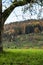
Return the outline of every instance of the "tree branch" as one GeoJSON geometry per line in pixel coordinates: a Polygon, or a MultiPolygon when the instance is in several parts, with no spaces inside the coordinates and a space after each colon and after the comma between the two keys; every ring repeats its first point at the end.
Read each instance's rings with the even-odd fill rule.
{"type": "Polygon", "coordinates": [[[13,4],[2,13],[3,23],[5,22],[7,18],[15,7],[20,6],[22,6],[28,3],[33,2],[33,0],[29,0],[17,1],[17,0],[13,2],[13,4]]]}
{"type": "Polygon", "coordinates": [[[2,18],[4,18],[3,24],[7,18],[15,7],[25,5],[27,3],[23,1],[24,2],[20,1],[19,2],[15,2],[8,8],[2,13],[2,18]]]}
{"type": "MultiPolygon", "coordinates": [[[[22,6],[28,3],[34,3],[38,1],[36,0],[25,0],[19,1],[15,0],[9,8],[8,8],[2,13],[3,23],[5,22],[7,18],[13,10],[14,8],[18,6],[22,6]]],[[[31,6],[31,5],[30,4],[30,6],[31,6]]]]}

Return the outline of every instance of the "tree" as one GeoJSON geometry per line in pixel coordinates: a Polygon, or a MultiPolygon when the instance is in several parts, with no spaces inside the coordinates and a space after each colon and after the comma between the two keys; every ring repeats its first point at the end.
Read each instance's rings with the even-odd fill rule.
{"type": "Polygon", "coordinates": [[[29,26],[26,26],[25,32],[26,34],[30,33],[34,33],[34,27],[31,25],[27,25],[29,26]]]}
{"type": "Polygon", "coordinates": [[[3,51],[2,40],[2,35],[4,23],[7,18],[14,8],[18,6],[22,6],[28,3],[30,3],[30,7],[32,3],[37,2],[39,5],[40,1],[43,5],[43,0],[13,0],[15,1],[10,0],[12,3],[12,5],[3,12],[2,11],[2,0],[0,0],[0,51],[3,51]]]}

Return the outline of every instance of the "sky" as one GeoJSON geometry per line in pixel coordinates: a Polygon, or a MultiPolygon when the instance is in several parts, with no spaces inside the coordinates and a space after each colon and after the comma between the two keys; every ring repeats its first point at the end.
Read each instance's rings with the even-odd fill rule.
{"type": "MultiPolygon", "coordinates": [[[[23,13],[24,6],[21,7],[21,6],[15,8],[11,13],[5,22],[5,24],[8,24],[12,22],[21,21],[29,19],[37,19],[38,16],[36,15],[38,15],[40,10],[41,14],[40,13],[41,17],[39,18],[43,18],[43,6],[41,10],[41,8],[40,4],[38,7],[38,4],[34,4],[33,7],[33,11],[31,16],[29,9],[25,12],[27,13],[23,13]],[[35,9],[36,9],[36,10],[35,11],[35,9]],[[36,13],[35,14],[35,12],[36,12],[36,13]]],[[[10,6],[12,3],[10,1],[12,0],[2,0],[2,11],[3,11],[10,6]],[[6,5],[6,8],[5,7],[6,5]]],[[[27,6],[26,4],[25,6],[27,6]]]]}

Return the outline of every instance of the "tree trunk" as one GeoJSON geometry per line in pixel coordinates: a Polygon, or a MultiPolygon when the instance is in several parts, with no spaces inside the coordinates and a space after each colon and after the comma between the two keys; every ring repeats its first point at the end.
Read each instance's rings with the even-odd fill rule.
{"type": "Polygon", "coordinates": [[[3,28],[2,23],[2,0],[0,0],[0,52],[4,51],[3,50],[2,39],[2,26],[3,28]]]}
{"type": "Polygon", "coordinates": [[[0,20],[0,52],[4,51],[3,50],[2,38],[3,27],[2,18],[0,20]]]}
{"type": "Polygon", "coordinates": [[[4,51],[3,50],[2,39],[2,31],[0,29],[0,52],[4,51]]]}

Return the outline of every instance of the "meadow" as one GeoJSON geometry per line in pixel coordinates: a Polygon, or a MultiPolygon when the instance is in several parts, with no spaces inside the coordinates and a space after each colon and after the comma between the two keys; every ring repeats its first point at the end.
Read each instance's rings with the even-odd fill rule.
{"type": "Polygon", "coordinates": [[[43,49],[4,49],[4,51],[0,53],[0,65],[43,65],[43,49]]]}

